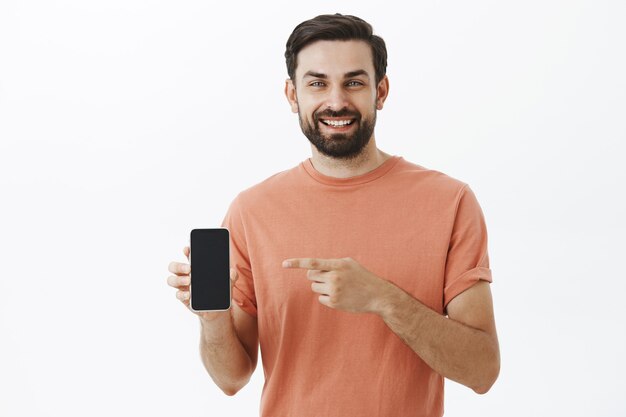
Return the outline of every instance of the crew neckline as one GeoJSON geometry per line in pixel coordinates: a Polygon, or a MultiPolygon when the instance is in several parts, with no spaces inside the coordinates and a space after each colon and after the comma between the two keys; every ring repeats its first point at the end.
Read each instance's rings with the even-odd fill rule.
{"type": "Polygon", "coordinates": [[[304,161],[300,164],[310,176],[316,181],[327,185],[340,186],[346,186],[362,184],[372,181],[383,176],[389,171],[403,158],[397,155],[392,155],[379,166],[368,172],[355,176],[343,178],[334,177],[323,174],[315,169],[310,158],[308,158],[304,161]]]}

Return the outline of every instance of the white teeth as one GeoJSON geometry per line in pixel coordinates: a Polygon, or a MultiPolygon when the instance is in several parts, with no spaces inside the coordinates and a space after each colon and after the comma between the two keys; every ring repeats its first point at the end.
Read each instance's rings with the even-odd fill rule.
{"type": "Polygon", "coordinates": [[[331,120],[322,120],[322,122],[328,125],[332,126],[336,126],[336,127],[340,126],[344,126],[352,123],[354,121],[352,120],[343,120],[339,121],[331,120]]]}

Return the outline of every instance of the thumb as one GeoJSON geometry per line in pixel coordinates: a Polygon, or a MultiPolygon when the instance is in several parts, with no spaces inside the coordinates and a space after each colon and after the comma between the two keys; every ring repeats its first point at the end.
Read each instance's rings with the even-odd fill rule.
{"type": "Polygon", "coordinates": [[[230,271],[230,277],[233,285],[238,279],[238,273],[236,269],[235,268],[231,268],[230,271]]]}

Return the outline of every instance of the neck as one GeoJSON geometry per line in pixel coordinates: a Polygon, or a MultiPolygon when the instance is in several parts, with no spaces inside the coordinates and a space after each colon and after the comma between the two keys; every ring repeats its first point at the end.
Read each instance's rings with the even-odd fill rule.
{"type": "Polygon", "coordinates": [[[378,149],[373,137],[368,144],[359,155],[350,159],[342,159],[330,157],[320,153],[312,144],[312,155],[311,160],[312,164],[317,171],[327,176],[339,178],[346,178],[361,175],[373,170],[392,156],[378,149]]]}

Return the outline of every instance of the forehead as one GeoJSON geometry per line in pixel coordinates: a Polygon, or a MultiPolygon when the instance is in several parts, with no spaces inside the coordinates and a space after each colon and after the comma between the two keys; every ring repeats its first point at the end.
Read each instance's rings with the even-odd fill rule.
{"type": "Polygon", "coordinates": [[[361,40],[335,40],[331,41],[321,40],[308,45],[298,53],[297,58],[296,79],[300,78],[304,74],[308,71],[326,74],[331,77],[360,69],[367,71],[371,78],[374,78],[374,70],[372,50],[369,44],[361,40]]]}

